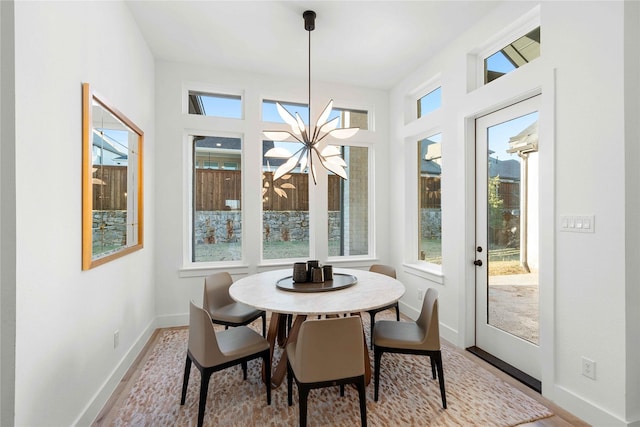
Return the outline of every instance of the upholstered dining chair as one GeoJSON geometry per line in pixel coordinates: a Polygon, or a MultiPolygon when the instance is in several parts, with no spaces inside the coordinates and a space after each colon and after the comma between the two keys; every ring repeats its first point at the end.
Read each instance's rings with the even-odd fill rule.
{"type": "Polygon", "coordinates": [[[429,288],[426,293],[419,318],[414,322],[398,322],[382,320],[377,323],[372,340],[374,348],[374,400],[378,401],[379,382],[381,359],[384,352],[422,355],[426,355],[430,357],[433,379],[436,379],[436,368],[439,382],[443,408],[447,408],[439,332],[438,303],[438,293],[435,289],[429,288]]]}
{"type": "Polygon", "coordinates": [[[216,332],[210,317],[207,311],[195,305],[192,300],[190,304],[190,317],[188,347],[182,388],[181,405],[185,403],[189,377],[192,363],[199,369],[201,376],[198,418],[197,426],[202,427],[209,383],[212,373],[238,364],[242,365],[244,380],[247,376],[247,361],[262,357],[265,377],[267,404],[271,405],[271,379],[270,346],[266,339],[253,330],[246,326],[241,326],[227,330],[216,332]]]}
{"type": "MultiPolygon", "coordinates": [[[[398,302],[396,301],[395,303],[382,307],[366,311],[370,316],[370,335],[371,339],[372,339],[375,323],[375,318],[376,314],[382,311],[395,308],[396,316],[396,320],[400,322],[400,314],[398,302]]],[[[369,271],[378,273],[386,275],[396,279],[396,272],[394,268],[390,266],[386,265],[376,264],[372,264],[369,271]]],[[[371,346],[373,346],[372,340],[371,346]]]]}
{"type": "Polygon", "coordinates": [[[361,422],[362,426],[367,426],[366,409],[364,352],[366,348],[364,342],[362,323],[360,316],[351,316],[317,320],[306,320],[301,326],[298,333],[297,341],[287,345],[286,349],[288,360],[287,368],[288,404],[292,406],[292,386],[294,378],[298,387],[299,403],[299,424],[303,427],[307,424],[307,402],[309,393],[311,389],[340,385],[340,395],[344,397],[344,384],[356,384],[359,396],[361,422]]]}
{"type": "Polygon", "coordinates": [[[233,280],[230,274],[226,272],[220,272],[209,275],[205,279],[204,293],[203,300],[203,306],[208,312],[212,319],[213,323],[224,325],[226,330],[230,326],[234,326],[247,325],[260,317],[262,318],[262,337],[266,336],[266,312],[233,300],[229,294],[229,288],[232,284],[233,280]]]}

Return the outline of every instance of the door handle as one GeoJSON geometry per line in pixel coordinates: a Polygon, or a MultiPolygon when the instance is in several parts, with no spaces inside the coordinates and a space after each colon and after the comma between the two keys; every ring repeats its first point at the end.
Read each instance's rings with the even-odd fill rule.
{"type": "Polygon", "coordinates": [[[475,260],[473,263],[474,265],[479,267],[483,265],[483,264],[482,260],[475,260]]]}

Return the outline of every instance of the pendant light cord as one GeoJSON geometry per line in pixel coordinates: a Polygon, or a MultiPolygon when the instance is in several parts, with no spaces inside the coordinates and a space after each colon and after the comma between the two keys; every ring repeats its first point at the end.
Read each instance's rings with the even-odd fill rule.
{"type": "Polygon", "coordinates": [[[308,124],[310,130],[311,128],[311,32],[309,29],[308,34],[308,124]]]}

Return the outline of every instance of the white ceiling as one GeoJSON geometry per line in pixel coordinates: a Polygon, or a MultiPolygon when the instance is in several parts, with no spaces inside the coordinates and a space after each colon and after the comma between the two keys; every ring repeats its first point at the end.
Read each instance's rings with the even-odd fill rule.
{"type": "Polygon", "coordinates": [[[308,70],[308,34],[304,27],[302,15],[305,10],[313,10],[317,13],[316,28],[311,34],[311,71],[313,80],[342,83],[375,88],[389,89],[502,1],[230,1],[147,1],[128,0],[127,3],[152,51],[157,59],[190,63],[279,75],[306,77],[308,70]]]}

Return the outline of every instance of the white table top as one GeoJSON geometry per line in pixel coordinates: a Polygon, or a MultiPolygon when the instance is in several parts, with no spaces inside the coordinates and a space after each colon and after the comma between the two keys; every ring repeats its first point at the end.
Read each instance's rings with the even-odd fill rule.
{"type": "Polygon", "coordinates": [[[280,279],[292,275],[292,268],[259,273],[242,278],[233,283],[229,290],[230,296],[235,300],[252,306],[262,310],[282,313],[311,315],[316,314],[335,314],[366,311],[372,309],[386,306],[396,301],[402,297],[405,291],[404,285],[399,281],[388,276],[363,270],[334,268],[334,273],[350,274],[357,277],[357,284],[340,290],[306,293],[281,290],[276,287],[276,282],[280,279]]]}

